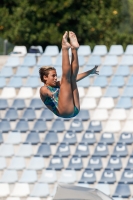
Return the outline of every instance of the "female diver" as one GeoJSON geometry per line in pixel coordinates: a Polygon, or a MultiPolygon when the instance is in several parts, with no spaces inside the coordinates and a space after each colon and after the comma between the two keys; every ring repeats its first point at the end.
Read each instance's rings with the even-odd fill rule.
{"type": "Polygon", "coordinates": [[[41,80],[44,84],[45,85],[40,88],[40,96],[45,105],[56,115],[60,117],[67,118],[75,117],[79,112],[80,110],[79,94],[76,82],[79,81],[87,76],[91,74],[98,74],[97,67],[99,66],[96,66],[92,69],[88,71],[78,74],[79,67],[78,60],[77,50],[79,46],[76,35],[71,31],[69,31],[69,35],[70,43],[67,41],[68,37],[68,32],[66,31],[62,39],[62,74],[61,81],[57,81],[57,76],[56,69],[53,67],[46,66],[39,69],[40,78],[41,80]],[[70,65],[69,57],[69,53],[68,51],[70,47],[71,48],[72,56],[71,63],[70,65]]]}

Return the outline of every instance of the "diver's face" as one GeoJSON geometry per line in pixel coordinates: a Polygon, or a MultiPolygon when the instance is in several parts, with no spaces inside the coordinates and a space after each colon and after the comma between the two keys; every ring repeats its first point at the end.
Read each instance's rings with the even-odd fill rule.
{"type": "Polygon", "coordinates": [[[48,76],[49,77],[44,76],[45,82],[46,80],[46,85],[55,86],[56,86],[57,80],[57,75],[56,70],[50,70],[48,76]]]}

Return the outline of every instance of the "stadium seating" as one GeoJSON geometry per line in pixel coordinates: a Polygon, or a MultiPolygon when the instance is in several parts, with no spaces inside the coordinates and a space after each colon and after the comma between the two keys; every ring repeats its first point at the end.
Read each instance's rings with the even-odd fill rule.
{"type": "MultiPolygon", "coordinates": [[[[133,75],[132,71],[133,63],[133,53],[132,51],[133,45],[129,44],[126,48],[125,53],[122,46],[114,45],[110,48],[108,53],[105,45],[96,45],[91,53],[90,45],[81,45],[78,50],[79,60],[80,66],[79,73],[92,69],[97,63],[99,66],[99,76],[95,75],[91,75],[77,82],[80,100],[80,112],[74,118],[62,118],[55,115],[47,108],[40,98],[39,89],[44,84],[40,81],[39,74],[39,68],[46,65],[55,66],[59,80],[62,74],[62,53],[57,46],[50,46],[40,53],[27,53],[27,50],[19,53],[8,55],[1,65],[0,72],[0,199],[5,200],[43,200],[41,199],[51,200],[56,191],[57,186],[59,182],[77,185],[90,188],[97,188],[108,195],[115,200],[122,200],[124,197],[127,200],[132,200],[133,168],[133,152],[132,148],[133,138],[133,75]]],[[[71,60],[71,49],[69,55],[71,60]]]]}
{"type": "Polygon", "coordinates": [[[78,51],[78,55],[87,56],[89,56],[91,54],[91,50],[89,45],[80,45],[78,51]]]}
{"type": "Polygon", "coordinates": [[[47,56],[57,56],[59,54],[59,50],[57,46],[53,45],[54,46],[50,45],[52,46],[47,46],[44,52],[44,55],[47,56]]]}
{"type": "Polygon", "coordinates": [[[109,52],[110,55],[115,55],[119,56],[123,54],[124,52],[123,50],[123,46],[121,45],[111,45],[109,52]]]}
{"type": "Polygon", "coordinates": [[[97,45],[94,47],[93,54],[94,55],[105,56],[107,53],[107,47],[104,45],[97,45]]]}

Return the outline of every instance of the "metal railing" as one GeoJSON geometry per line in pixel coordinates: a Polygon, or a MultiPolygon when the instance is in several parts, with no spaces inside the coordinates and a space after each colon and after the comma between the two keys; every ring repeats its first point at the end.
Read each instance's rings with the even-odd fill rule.
{"type": "Polygon", "coordinates": [[[8,41],[7,39],[3,40],[5,39],[0,38],[0,55],[6,55],[10,54],[10,51],[11,53],[14,47],[14,45],[9,42],[8,41]]]}

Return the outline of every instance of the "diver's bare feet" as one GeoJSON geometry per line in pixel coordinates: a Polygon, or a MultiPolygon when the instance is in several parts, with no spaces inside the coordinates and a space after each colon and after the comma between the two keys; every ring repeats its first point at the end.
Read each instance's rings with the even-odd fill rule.
{"type": "Polygon", "coordinates": [[[79,48],[79,44],[76,36],[74,32],[70,31],[69,30],[69,35],[71,47],[72,48],[78,49],[79,48]]]}
{"type": "Polygon", "coordinates": [[[68,36],[68,32],[66,31],[63,36],[62,41],[62,49],[69,49],[71,46],[67,40],[68,36]]]}

